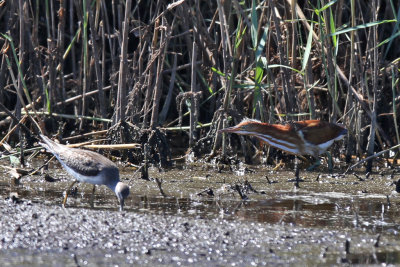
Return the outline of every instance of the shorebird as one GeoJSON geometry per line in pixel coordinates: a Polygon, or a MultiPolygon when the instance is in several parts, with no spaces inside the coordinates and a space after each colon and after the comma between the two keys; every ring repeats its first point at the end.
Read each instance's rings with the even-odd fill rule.
{"type": "MultiPolygon", "coordinates": [[[[269,145],[290,153],[297,155],[310,155],[316,158],[317,162],[307,169],[310,170],[320,165],[319,156],[324,153],[327,153],[329,158],[328,164],[329,166],[329,170],[332,170],[332,159],[327,150],[333,143],[334,141],[342,139],[347,134],[347,130],[341,124],[333,123],[317,120],[309,120],[293,122],[290,122],[284,125],[264,123],[256,120],[245,119],[240,123],[238,125],[220,130],[220,132],[230,133],[234,133],[242,135],[253,136],[257,138],[261,141],[269,145]]],[[[298,172],[295,177],[298,178],[298,172]]]]}
{"type": "Polygon", "coordinates": [[[96,185],[105,185],[115,192],[119,202],[121,212],[124,206],[124,200],[129,196],[129,187],[120,181],[119,176],[119,171],[116,165],[111,161],[105,157],[95,152],[76,148],[71,148],[53,141],[44,135],[40,135],[44,143],[39,142],[40,145],[50,152],[56,157],[67,172],[76,179],[70,186],[68,189],[63,202],[63,207],[65,207],[69,191],[76,182],[84,182],[96,185]]]}

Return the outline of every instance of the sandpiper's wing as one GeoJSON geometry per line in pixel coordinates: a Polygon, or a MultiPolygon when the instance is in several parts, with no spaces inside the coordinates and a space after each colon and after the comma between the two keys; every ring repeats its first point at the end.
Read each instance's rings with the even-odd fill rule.
{"type": "Polygon", "coordinates": [[[88,176],[94,176],[102,171],[107,168],[113,168],[117,169],[114,163],[109,160],[103,156],[95,152],[81,149],[72,148],[63,153],[59,155],[59,160],[64,162],[64,164],[73,169],[80,174],[88,176]]]}
{"type": "Polygon", "coordinates": [[[56,143],[45,136],[41,135],[41,137],[45,143],[39,143],[50,152],[55,155],[60,162],[78,173],[82,175],[90,176],[94,176],[103,170],[107,168],[119,170],[114,163],[105,157],[97,153],[92,151],[68,147],[64,145],[56,143]]]}

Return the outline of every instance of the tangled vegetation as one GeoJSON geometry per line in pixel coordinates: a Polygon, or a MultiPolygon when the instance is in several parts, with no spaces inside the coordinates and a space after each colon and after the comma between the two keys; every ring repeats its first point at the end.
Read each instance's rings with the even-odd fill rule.
{"type": "MultiPolygon", "coordinates": [[[[22,148],[39,129],[67,138],[89,133],[106,134],[113,142],[124,143],[136,142],[149,143],[153,155],[168,161],[172,155],[183,153],[189,147],[198,156],[217,153],[221,148],[221,136],[216,131],[229,124],[236,124],[245,117],[253,118],[272,123],[294,120],[319,119],[343,123],[349,131],[345,143],[347,162],[354,156],[363,156],[392,147],[400,143],[397,112],[400,102],[398,59],[400,55],[399,34],[400,5],[397,1],[387,0],[356,1],[352,0],[275,1],[199,0],[159,1],[20,0],[16,1],[0,1],[1,62],[0,69],[1,144],[6,148],[6,141],[22,148]]],[[[128,157],[134,161],[139,161],[143,158],[128,157]]]]}

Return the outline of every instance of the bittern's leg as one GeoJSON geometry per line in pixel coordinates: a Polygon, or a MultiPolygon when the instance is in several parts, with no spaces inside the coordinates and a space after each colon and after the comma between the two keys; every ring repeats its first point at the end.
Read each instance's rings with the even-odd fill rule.
{"type": "Polygon", "coordinates": [[[313,170],[320,165],[321,165],[321,163],[319,157],[318,157],[314,164],[307,168],[307,171],[311,171],[313,170]]]}
{"type": "Polygon", "coordinates": [[[299,171],[299,160],[297,156],[295,156],[295,174],[296,180],[295,185],[298,189],[300,186],[299,182],[300,184],[299,171]]]}
{"type": "Polygon", "coordinates": [[[90,202],[91,208],[94,208],[94,204],[95,190],[96,186],[95,188],[95,184],[93,184],[92,194],[91,197],[91,201],[90,202]]]}
{"type": "Polygon", "coordinates": [[[332,157],[330,153],[330,152],[327,151],[325,152],[328,158],[328,168],[329,172],[332,172],[333,170],[333,162],[332,157]]]}
{"type": "Polygon", "coordinates": [[[300,179],[299,174],[300,170],[299,163],[299,157],[303,158],[304,159],[300,154],[300,156],[296,155],[295,158],[295,179],[289,179],[288,182],[295,182],[295,185],[298,189],[300,186],[300,182],[304,182],[304,180],[300,179]]]}
{"type": "Polygon", "coordinates": [[[65,196],[63,202],[63,204],[62,204],[65,209],[66,200],[67,202],[68,195],[71,189],[74,185],[76,182],[77,184],[77,180],[75,180],[68,188],[65,192],[65,196]]]}

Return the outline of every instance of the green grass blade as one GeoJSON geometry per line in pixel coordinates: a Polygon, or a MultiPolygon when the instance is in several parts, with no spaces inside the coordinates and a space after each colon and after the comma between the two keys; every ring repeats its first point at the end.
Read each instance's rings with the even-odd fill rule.
{"type": "MultiPolygon", "coordinates": [[[[391,36],[388,40],[389,44],[387,46],[385,51],[384,58],[386,58],[390,48],[393,40],[400,34],[400,32],[398,32],[400,21],[400,6],[397,13],[397,20],[395,26],[393,28],[391,36]]],[[[378,48],[380,45],[379,43],[378,48]]],[[[383,43],[382,41],[381,44],[383,43]]]]}
{"type": "Polygon", "coordinates": [[[256,61],[258,61],[260,58],[263,51],[265,47],[266,42],[268,34],[269,27],[267,25],[264,29],[263,35],[262,36],[257,47],[255,54],[256,61]]]}
{"type": "Polygon", "coordinates": [[[311,23],[310,28],[309,34],[307,40],[306,48],[303,56],[302,67],[301,71],[304,72],[305,69],[307,65],[311,50],[312,43],[313,37],[312,32],[313,34],[313,31],[314,23],[311,23]]]}
{"type": "Polygon", "coordinates": [[[251,38],[254,50],[257,46],[257,39],[258,19],[256,9],[256,1],[254,0],[252,0],[252,4],[251,19],[251,38]]]}
{"type": "MultiPolygon", "coordinates": [[[[336,31],[334,17],[332,11],[332,9],[330,9],[330,28],[332,35],[333,33],[332,37],[332,41],[336,51],[337,48],[337,38],[339,38],[335,35],[334,34],[336,31]]],[[[336,56],[336,52],[335,50],[335,54],[336,56]]]]}
{"type": "Polygon", "coordinates": [[[371,22],[355,26],[356,27],[351,27],[338,31],[334,33],[331,33],[330,36],[338,35],[349,32],[371,27],[386,23],[390,23],[397,22],[397,20],[393,19],[395,20],[386,20],[371,22]]]}
{"type": "Polygon", "coordinates": [[[27,86],[25,82],[24,76],[22,72],[21,66],[17,56],[14,44],[12,39],[9,35],[1,33],[1,34],[4,38],[8,40],[11,46],[13,55],[21,80],[23,88],[24,93],[29,103],[32,104],[32,101],[28,91],[27,86]]]}

